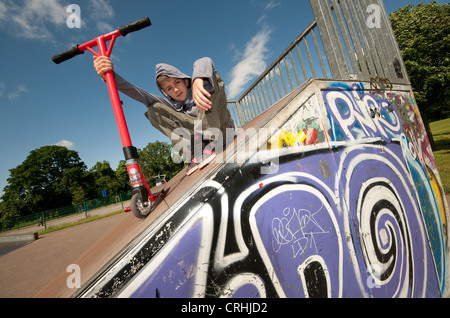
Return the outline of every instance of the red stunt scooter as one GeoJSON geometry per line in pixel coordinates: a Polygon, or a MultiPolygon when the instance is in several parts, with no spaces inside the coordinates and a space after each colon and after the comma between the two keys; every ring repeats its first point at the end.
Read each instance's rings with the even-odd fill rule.
{"type": "MultiPolygon", "coordinates": [[[[130,180],[132,189],[131,210],[134,215],[139,218],[143,218],[150,214],[152,207],[159,203],[158,199],[162,198],[163,190],[157,194],[153,195],[144,177],[141,172],[138,161],[138,153],[136,148],[132,145],[119,96],[112,71],[105,72],[105,77],[121,139],[128,173],[130,180]]],[[[114,31],[105,35],[102,35],[92,40],[81,45],[77,45],[63,52],[52,57],[52,60],[57,64],[72,58],[77,55],[82,54],[87,50],[98,56],[105,56],[109,57],[117,37],[123,36],[151,25],[150,18],[146,17],[121,27],[114,31]],[[99,47],[99,53],[95,52],[92,48],[99,47]],[[109,49],[105,44],[110,40],[109,49]]]]}

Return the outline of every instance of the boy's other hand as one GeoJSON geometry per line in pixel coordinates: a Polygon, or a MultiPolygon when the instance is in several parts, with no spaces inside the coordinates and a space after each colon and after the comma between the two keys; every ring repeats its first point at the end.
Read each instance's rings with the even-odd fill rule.
{"type": "Polygon", "coordinates": [[[198,107],[206,111],[210,110],[212,106],[212,103],[209,98],[211,97],[210,93],[209,92],[205,90],[203,80],[202,78],[195,78],[192,84],[193,97],[194,101],[197,106],[198,107]]]}
{"type": "Polygon", "coordinates": [[[93,60],[94,67],[98,75],[104,80],[105,80],[105,75],[104,77],[105,72],[109,71],[114,69],[114,66],[110,58],[105,56],[93,56],[94,62],[93,60]]]}

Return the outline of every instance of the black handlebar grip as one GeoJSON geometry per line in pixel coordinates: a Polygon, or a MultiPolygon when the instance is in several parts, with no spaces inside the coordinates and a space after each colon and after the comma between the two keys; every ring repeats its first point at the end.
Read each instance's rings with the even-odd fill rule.
{"type": "Polygon", "coordinates": [[[122,36],[126,36],[129,33],[137,31],[143,28],[147,27],[151,25],[151,22],[149,18],[147,17],[145,17],[141,19],[130,23],[126,25],[122,26],[118,28],[122,36]]]}
{"type": "Polygon", "coordinates": [[[58,64],[72,58],[77,55],[85,53],[83,51],[79,50],[78,45],[76,45],[73,47],[72,48],[60,53],[53,56],[52,59],[54,63],[58,64]]]}

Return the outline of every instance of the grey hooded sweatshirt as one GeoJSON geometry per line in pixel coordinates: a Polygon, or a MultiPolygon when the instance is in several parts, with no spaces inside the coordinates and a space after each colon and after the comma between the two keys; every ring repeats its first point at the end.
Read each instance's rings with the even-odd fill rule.
{"type": "MultiPolygon", "coordinates": [[[[128,82],[119,75],[120,74],[115,73],[115,79],[117,88],[119,91],[149,107],[156,102],[162,103],[170,107],[179,112],[182,112],[194,117],[197,117],[197,107],[194,102],[192,95],[192,79],[173,66],[164,63],[156,64],[155,70],[156,72],[155,81],[158,76],[163,75],[170,77],[187,79],[189,80],[188,91],[188,95],[184,101],[175,101],[168,95],[156,84],[165,98],[152,94],[128,82]]],[[[215,69],[214,64],[209,57],[204,57],[194,62],[192,78],[199,78],[198,77],[206,79],[204,86],[206,90],[210,93],[214,91],[213,82],[214,84],[213,78],[215,69]]]]}

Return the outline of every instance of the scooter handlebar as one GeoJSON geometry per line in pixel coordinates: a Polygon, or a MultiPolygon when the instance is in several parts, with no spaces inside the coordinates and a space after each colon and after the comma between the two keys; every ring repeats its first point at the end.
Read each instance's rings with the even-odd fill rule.
{"type": "MultiPolygon", "coordinates": [[[[118,30],[123,37],[130,33],[142,29],[151,25],[150,19],[147,17],[142,18],[142,19],[135,21],[123,26],[119,27],[118,30]]],[[[52,59],[54,63],[58,64],[74,57],[77,55],[83,54],[85,49],[85,45],[93,41],[80,45],[83,47],[81,51],[78,44],[72,47],[72,48],[60,53],[53,56],[52,59]]]]}
{"type": "Polygon", "coordinates": [[[85,53],[83,51],[79,50],[78,45],[76,45],[73,47],[72,48],[60,53],[53,56],[52,59],[54,63],[58,64],[72,58],[77,55],[85,53]]]}
{"type": "Polygon", "coordinates": [[[122,26],[118,28],[122,36],[126,36],[128,34],[132,32],[134,32],[149,26],[151,25],[151,22],[149,18],[147,17],[145,17],[141,19],[130,23],[126,25],[122,26]]]}

